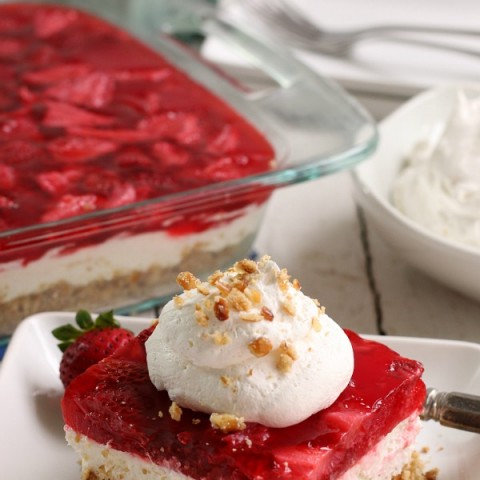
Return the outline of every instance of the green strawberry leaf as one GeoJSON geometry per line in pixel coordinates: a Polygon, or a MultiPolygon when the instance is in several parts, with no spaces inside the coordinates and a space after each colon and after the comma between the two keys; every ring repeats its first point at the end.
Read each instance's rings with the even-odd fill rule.
{"type": "Polygon", "coordinates": [[[68,324],[67,325],[63,325],[52,330],[52,333],[54,337],[63,342],[72,341],[79,337],[83,332],[72,325],[68,324]]]}
{"type": "Polygon", "coordinates": [[[78,326],[83,330],[89,330],[93,328],[94,327],[94,323],[91,314],[86,310],[78,310],[75,317],[75,320],[78,326]]]}
{"type": "Polygon", "coordinates": [[[95,321],[95,327],[97,328],[116,327],[120,327],[120,325],[116,319],[114,318],[113,311],[109,311],[107,312],[103,312],[99,314],[95,321]]]}
{"type": "Polygon", "coordinates": [[[85,333],[94,329],[99,329],[116,327],[119,328],[120,324],[114,317],[113,311],[101,312],[94,321],[90,312],[81,308],[75,315],[75,321],[79,328],[69,324],[58,327],[52,330],[52,333],[55,338],[61,342],[57,345],[63,353],[68,346],[75,342],[77,339],[85,333]]]}
{"type": "Polygon", "coordinates": [[[62,342],[57,345],[61,351],[61,352],[65,352],[65,350],[74,342],[68,341],[64,342],[62,342]]]}

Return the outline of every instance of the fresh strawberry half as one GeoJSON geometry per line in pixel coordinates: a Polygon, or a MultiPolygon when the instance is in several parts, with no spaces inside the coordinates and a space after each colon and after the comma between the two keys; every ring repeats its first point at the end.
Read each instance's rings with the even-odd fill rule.
{"type": "Polygon", "coordinates": [[[60,366],[60,378],[65,388],[76,377],[82,373],[89,367],[95,364],[129,342],[134,336],[132,332],[121,327],[111,311],[102,313],[94,320],[89,312],[80,309],[76,314],[75,319],[78,328],[70,324],[58,327],[51,332],[61,343],[57,344],[63,354],[60,366]]]}

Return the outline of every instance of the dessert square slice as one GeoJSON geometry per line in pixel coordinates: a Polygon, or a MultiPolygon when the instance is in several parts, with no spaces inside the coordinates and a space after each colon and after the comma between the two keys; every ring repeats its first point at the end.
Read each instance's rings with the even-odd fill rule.
{"type": "Polygon", "coordinates": [[[185,291],[165,305],[157,323],[73,380],[67,387],[63,401],[67,440],[80,455],[84,480],[183,479],[206,480],[276,480],[281,479],[324,480],[390,480],[400,474],[412,455],[411,449],[419,429],[419,413],[426,395],[421,364],[398,354],[380,343],[366,340],[351,331],[344,330],[328,316],[318,301],[303,294],[300,283],[265,255],[258,262],[243,259],[224,272],[216,271],[204,283],[189,272],[181,272],[176,280],[185,291]]]}
{"type": "Polygon", "coordinates": [[[210,415],[181,407],[171,401],[166,391],[158,391],[151,382],[146,361],[145,342],[150,336],[154,327],[143,332],[128,345],[75,379],[66,390],[62,405],[68,442],[81,457],[83,479],[94,480],[172,479],[257,480],[280,479],[328,480],[343,479],[394,479],[411,460],[413,442],[419,429],[418,415],[425,397],[425,385],[421,379],[422,367],[418,362],[401,356],[382,344],[364,339],[349,330],[345,331],[353,347],[355,367],[349,384],[332,405],[300,422],[285,428],[274,428],[248,421],[242,430],[225,431],[212,424],[210,415]]]}

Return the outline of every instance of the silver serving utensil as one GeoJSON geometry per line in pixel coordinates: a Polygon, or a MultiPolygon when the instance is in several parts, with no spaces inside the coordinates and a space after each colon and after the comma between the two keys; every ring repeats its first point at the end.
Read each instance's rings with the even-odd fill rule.
{"type": "Polygon", "coordinates": [[[480,396],[456,392],[441,392],[433,388],[427,389],[427,396],[421,416],[421,420],[434,420],[445,426],[468,431],[476,433],[480,433],[480,396]]]}
{"type": "Polygon", "coordinates": [[[474,50],[431,40],[426,38],[425,34],[471,37],[480,38],[480,29],[476,30],[440,26],[392,24],[371,26],[363,28],[338,31],[327,30],[309,19],[299,10],[284,0],[245,0],[242,4],[246,11],[254,14],[256,19],[260,20],[270,33],[285,41],[289,46],[313,52],[342,57],[347,56],[358,42],[369,39],[378,38],[408,44],[419,45],[470,55],[480,56],[480,50],[474,50]],[[408,38],[401,34],[417,34],[417,38],[408,38]],[[423,38],[418,38],[419,33],[423,38]]]}

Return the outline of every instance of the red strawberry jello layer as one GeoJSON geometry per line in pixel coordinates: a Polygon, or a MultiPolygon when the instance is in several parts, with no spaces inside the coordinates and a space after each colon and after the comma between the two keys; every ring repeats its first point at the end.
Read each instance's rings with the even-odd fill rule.
{"type": "Polygon", "coordinates": [[[75,379],[66,390],[62,405],[68,441],[81,456],[83,479],[94,480],[172,479],[251,480],[297,479],[316,480],[391,479],[410,460],[412,444],[418,431],[418,417],[426,392],[421,376],[423,369],[418,362],[402,357],[382,344],[363,339],[351,331],[346,332],[353,346],[355,366],[353,375],[347,387],[330,407],[311,416],[300,423],[284,428],[271,428],[255,423],[247,423],[244,430],[225,433],[212,427],[208,415],[185,409],[179,411],[173,407],[166,391],[157,391],[151,382],[147,368],[144,343],[152,331],[147,329],[128,345],[75,379]]]}
{"type": "MultiPolygon", "coordinates": [[[[0,233],[74,218],[83,214],[124,206],[266,171],[272,167],[275,152],[262,134],[222,100],[185,74],[151,48],[115,26],[91,15],[71,8],[33,4],[6,4],[0,6],[0,233]]],[[[35,310],[73,308],[79,304],[94,307],[137,300],[167,293],[178,271],[186,269],[211,271],[229,260],[238,248],[244,256],[258,225],[260,208],[269,193],[251,191],[238,199],[225,195],[210,202],[201,194],[185,206],[175,201],[165,202],[159,207],[75,223],[61,233],[59,228],[50,226],[38,236],[33,230],[20,235],[0,237],[0,333],[9,333],[16,321],[35,310]],[[153,286],[167,284],[166,291],[152,291],[153,286]],[[120,291],[123,297],[115,302],[120,291]]]]}

